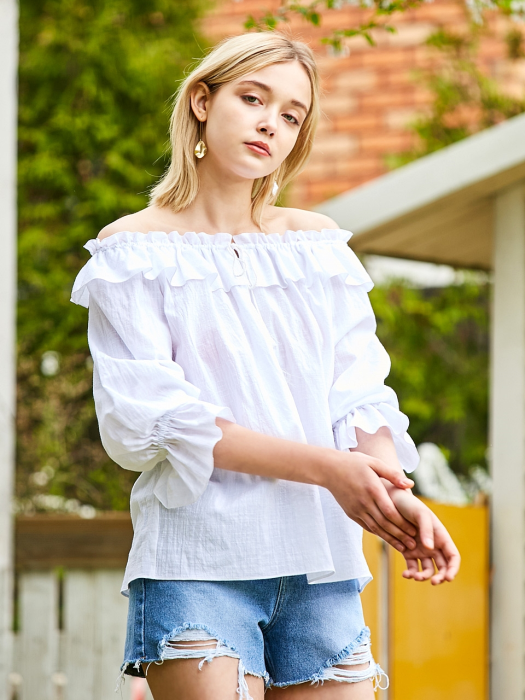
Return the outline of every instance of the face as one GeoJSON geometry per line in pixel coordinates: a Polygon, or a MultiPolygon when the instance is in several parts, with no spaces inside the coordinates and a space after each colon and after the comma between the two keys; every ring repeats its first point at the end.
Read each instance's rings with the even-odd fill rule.
{"type": "Polygon", "coordinates": [[[198,119],[205,122],[205,140],[208,150],[206,158],[199,162],[199,167],[214,166],[236,177],[253,180],[269,174],[276,170],[292,150],[311,104],[311,90],[309,78],[301,64],[295,61],[272,65],[242,77],[223,86],[213,96],[201,82],[192,93],[192,108],[198,119]]]}

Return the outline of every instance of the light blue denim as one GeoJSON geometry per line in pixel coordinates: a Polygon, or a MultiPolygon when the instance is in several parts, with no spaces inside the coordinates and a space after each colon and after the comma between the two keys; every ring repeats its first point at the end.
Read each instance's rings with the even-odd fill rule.
{"type": "Polygon", "coordinates": [[[328,680],[355,682],[369,678],[375,680],[377,688],[384,672],[374,661],[370,653],[369,629],[365,626],[357,580],[329,583],[308,584],[305,574],[275,578],[240,581],[199,581],[136,579],[130,583],[129,609],[124,661],[121,667],[121,675],[145,676],[140,664],[160,663],[169,658],[202,658],[201,664],[219,656],[232,656],[239,659],[239,692],[241,697],[249,697],[244,677],[246,673],[263,678],[267,687],[272,685],[282,687],[309,681],[313,683],[328,680]],[[217,648],[196,651],[192,654],[174,650],[173,642],[182,639],[200,639],[204,638],[216,640],[217,648]],[[342,671],[330,668],[347,659],[348,665],[360,663],[357,654],[351,662],[352,653],[364,650],[367,654],[359,658],[370,661],[367,671],[342,671]],[[188,630],[202,631],[192,636],[188,630]]]}

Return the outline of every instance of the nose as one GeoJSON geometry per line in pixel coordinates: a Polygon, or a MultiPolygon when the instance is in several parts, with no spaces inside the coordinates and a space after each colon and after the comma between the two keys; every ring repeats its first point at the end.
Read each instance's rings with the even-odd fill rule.
{"type": "Polygon", "coordinates": [[[271,125],[265,124],[267,125],[260,125],[257,129],[259,133],[264,134],[267,136],[272,137],[275,135],[275,128],[270,126],[271,125]]]}

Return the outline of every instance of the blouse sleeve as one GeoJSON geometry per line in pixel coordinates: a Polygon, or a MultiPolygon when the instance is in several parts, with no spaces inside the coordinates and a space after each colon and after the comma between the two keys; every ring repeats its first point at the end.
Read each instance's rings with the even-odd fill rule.
{"type": "MultiPolygon", "coordinates": [[[[340,450],[357,447],[356,427],[370,434],[377,432],[379,428],[385,426],[390,429],[401,466],[407,472],[413,471],[420,460],[414,443],[407,431],[409,423],[407,416],[400,411],[396,393],[383,383],[390,370],[390,358],[376,335],[376,321],[367,292],[373,287],[372,282],[356,257],[354,262],[362,268],[364,282],[360,284],[345,284],[338,277],[335,285],[333,302],[334,312],[333,316],[335,348],[334,353],[334,379],[329,395],[329,402],[336,448],[340,450]]],[[[354,255],[349,248],[349,255],[354,255]]]]}
{"type": "Polygon", "coordinates": [[[217,406],[199,399],[200,390],[185,379],[183,368],[174,361],[171,334],[164,314],[163,297],[159,279],[147,279],[142,273],[117,282],[93,278],[89,284],[88,342],[94,363],[93,392],[102,443],[109,456],[123,468],[135,471],[147,471],[164,462],[155,493],[166,508],[173,508],[193,503],[204,492],[214,467],[213,448],[223,435],[215,421],[217,415],[236,422],[229,408],[217,406]]]}

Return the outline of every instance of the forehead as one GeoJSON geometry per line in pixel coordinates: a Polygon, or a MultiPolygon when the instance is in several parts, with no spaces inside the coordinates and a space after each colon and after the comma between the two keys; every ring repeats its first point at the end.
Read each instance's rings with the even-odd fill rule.
{"type": "Polygon", "coordinates": [[[286,99],[290,101],[296,100],[300,101],[309,107],[311,100],[311,86],[310,81],[305,69],[298,60],[281,63],[276,63],[261,69],[249,73],[235,80],[233,84],[238,85],[245,82],[254,81],[262,84],[268,86],[273,94],[281,99],[286,99]]]}

